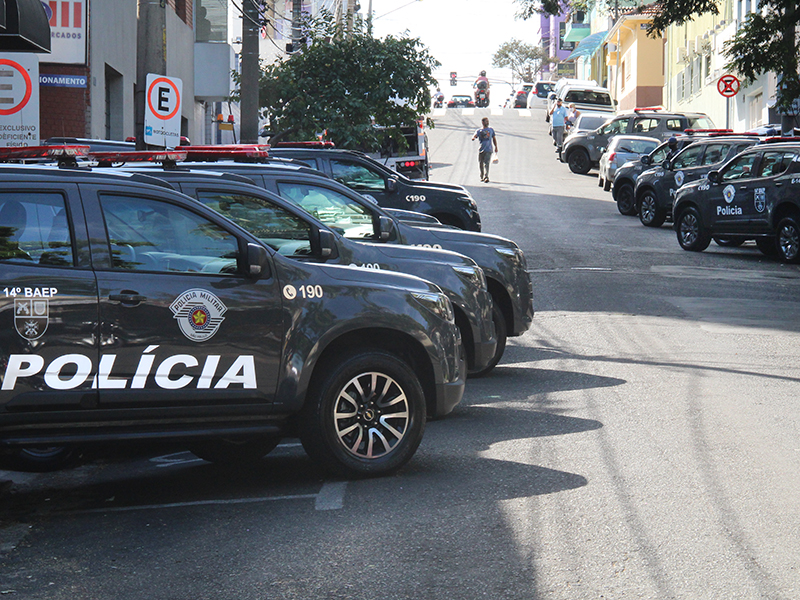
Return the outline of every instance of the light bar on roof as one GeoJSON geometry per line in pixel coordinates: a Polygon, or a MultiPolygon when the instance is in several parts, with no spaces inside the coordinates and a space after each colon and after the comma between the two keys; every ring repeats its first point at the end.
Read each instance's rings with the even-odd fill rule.
{"type": "Polygon", "coordinates": [[[230,144],[228,145],[194,146],[182,146],[181,149],[188,151],[187,160],[192,161],[209,161],[242,158],[269,158],[268,150],[271,147],[267,144],[230,144]]]}
{"type": "Polygon", "coordinates": [[[52,146],[4,147],[0,148],[0,161],[11,161],[31,159],[53,159],[74,158],[87,156],[90,148],[88,145],[67,145],[57,146],[52,146]]]}
{"type": "Polygon", "coordinates": [[[108,164],[117,163],[140,162],[164,162],[169,161],[176,162],[186,160],[187,152],[183,149],[158,151],[133,151],[127,152],[123,151],[89,152],[89,158],[100,163],[104,163],[108,164]]]}
{"type": "Polygon", "coordinates": [[[689,134],[704,133],[733,133],[733,129],[687,129],[683,132],[689,134]]]}
{"type": "Polygon", "coordinates": [[[278,142],[274,147],[283,148],[296,148],[317,149],[315,148],[325,149],[334,148],[335,144],[331,141],[314,140],[312,141],[294,141],[278,142]]]}

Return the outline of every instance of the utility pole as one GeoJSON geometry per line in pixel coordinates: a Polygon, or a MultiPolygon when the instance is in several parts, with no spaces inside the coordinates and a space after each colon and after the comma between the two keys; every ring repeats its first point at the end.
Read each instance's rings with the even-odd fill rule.
{"type": "Polygon", "coordinates": [[[138,58],[137,63],[137,79],[135,89],[135,115],[136,125],[135,129],[136,145],[138,150],[147,149],[144,140],[144,124],[146,100],[146,80],[148,73],[166,75],[166,0],[138,0],[137,37],[138,58]]]}
{"type": "Polygon", "coordinates": [[[259,83],[259,42],[260,14],[255,0],[242,0],[243,15],[242,20],[242,54],[241,97],[240,103],[241,115],[241,143],[258,143],[259,83]]]}

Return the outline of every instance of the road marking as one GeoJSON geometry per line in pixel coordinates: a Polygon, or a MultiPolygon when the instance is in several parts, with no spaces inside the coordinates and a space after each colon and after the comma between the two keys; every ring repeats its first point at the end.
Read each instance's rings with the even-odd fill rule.
{"type": "Polygon", "coordinates": [[[503,108],[492,107],[494,108],[491,108],[491,115],[494,116],[502,116],[504,112],[503,108]]]}
{"type": "Polygon", "coordinates": [[[462,111],[462,115],[465,116],[473,116],[475,112],[475,108],[463,108],[462,111]]]}
{"type": "Polygon", "coordinates": [[[527,109],[519,109],[518,111],[518,115],[522,117],[531,117],[531,111],[527,109]]]}
{"type": "Polygon", "coordinates": [[[316,498],[315,505],[316,510],[320,511],[329,510],[337,510],[343,508],[345,494],[347,482],[332,482],[325,483],[316,498]]]}
{"type": "Polygon", "coordinates": [[[431,112],[432,116],[442,116],[446,114],[446,109],[444,108],[436,108],[431,112]]]}
{"type": "Polygon", "coordinates": [[[275,501],[305,499],[313,499],[317,498],[318,494],[299,494],[293,495],[266,497],[209,500],[143,505],[116,507],[109,507],[90,509],[71,511],[65,511],[69,514],[89,514],[138,511],[201,506],[218,506],[261,503],[275,501]]]}

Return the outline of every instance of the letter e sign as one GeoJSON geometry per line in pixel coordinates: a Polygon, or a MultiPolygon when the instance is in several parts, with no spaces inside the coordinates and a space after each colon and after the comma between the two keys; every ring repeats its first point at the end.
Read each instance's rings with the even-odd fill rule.
{"type": "Polygon", "coordinates": [[[175,147],[179,145],[180,139],[181,113],[182,80],[176,78],[172,78],[155,74],[148,74],[146,81],[146,100],[144,141],[148,144],[166,147],[175,147]]]}

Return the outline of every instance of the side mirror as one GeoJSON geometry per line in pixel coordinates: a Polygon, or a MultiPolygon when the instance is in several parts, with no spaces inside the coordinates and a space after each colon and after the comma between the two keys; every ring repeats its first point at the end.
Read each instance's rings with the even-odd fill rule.
{"type": "Polygon", "coordinates": [[[247,248],[247,266],[249,276],[253,278],[268,277],[270,273],[267,249],[258,244],[248,243],[247,248]]]}
{"type": "Polygon", "coordinates": [[[394,221],[390,218],[386,216],[380,216],[377,224],[377,228],[376,237],[382,241],[386,241],[391,238],[395,228],[394,221]]]}
{"type": "Polygon", "coordinates": [[[707,180],[711,183],[715,184],[719,184],[721,180],[719,171],[710,171],[707,175],[707,180]]]}
{"type": "Polygon", "coordinates": [[[338,257],[338,249],[335,236],[330,230],[319,230],[320,252],[320,256],[326,259],[338,257]]]}
{"type": "Polygon", "coordinates": [[[650,166],[652,163],[652,159],[650,155],[642,155],[640,158],[640,162],[645,166],[650,166]]]}
{"type": "Polygon", "coordinates": [[[386,180],[386,190],[389,192],[396,192],[397,190],[397,183],[398,185],[397,179],[391,177],[386,180]]]}

